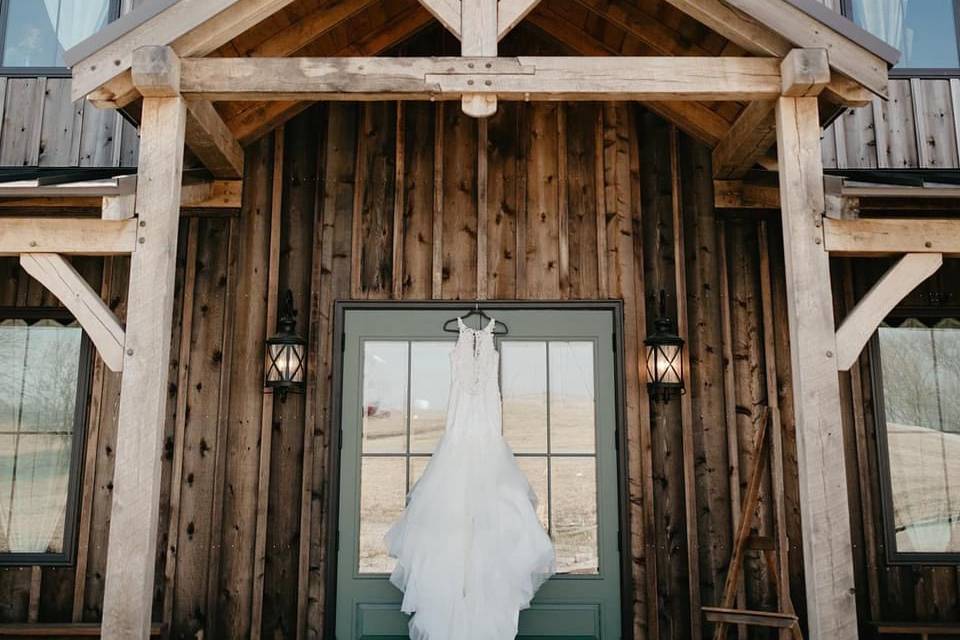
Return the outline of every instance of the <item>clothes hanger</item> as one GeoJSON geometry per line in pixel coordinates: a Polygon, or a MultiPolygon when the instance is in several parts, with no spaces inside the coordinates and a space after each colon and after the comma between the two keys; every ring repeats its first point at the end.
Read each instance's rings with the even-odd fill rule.
{"type": "MultiPolygon", "coordinates": [[[[459,316],[460,319],[466,321],[469,317],[478,316],[486,323],[494,319],[489,316],[480,308],[479,303],[475,303],[474,308],[468,311],[466,314],[459,316]]],[[[509,332],[507,325],[501,321],[496,320],[492,331],[493,335],[507,335],[509,332]]],[[[457,317],[454,317],[444,323],[443,328],[444,332],[458,333],[460,328],[456,325],[457,317]]],[[[485,324],[480,328],[485,328],[485,324]]]]}

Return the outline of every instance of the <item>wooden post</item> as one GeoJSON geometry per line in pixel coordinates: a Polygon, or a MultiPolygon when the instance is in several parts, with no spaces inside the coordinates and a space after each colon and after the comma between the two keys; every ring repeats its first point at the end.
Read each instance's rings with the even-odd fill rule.
{"type": "Polygon", "coordinates": [[[143,102],[137,190],[138,240],[131,260],[128,308],[119,412],[113,494],[104,601],[102,638],[111,639],[149,638],[154,588],[164,422],[167,394],[181,182],[186,115],[185,101],[180,96],[146,97],[143,102]]]}
{"type": "Polygon", "coordinates": [[[782,97],[777,100],[776,109],[779,174],[790,329],[790,341],[796,421],[809,636],[814,640],[844,640],[858,637],[851,540],[833,314],[828,253],[823,248],[822,220],[824,201],[817,98],[813,97],[782,97]]]}

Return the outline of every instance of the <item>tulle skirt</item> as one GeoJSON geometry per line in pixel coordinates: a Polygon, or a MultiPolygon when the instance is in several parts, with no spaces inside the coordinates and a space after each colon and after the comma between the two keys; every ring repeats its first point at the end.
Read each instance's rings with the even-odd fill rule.
{"type": "MultiPolygon", "coordinates": [[[[536,515],[536,497],[499,430],[499,414],[496,424],[449,427],[422,476],[410,493],[406,510],[384,537],[391,556],[398,560],[390,581],[403,592],[402,612],[415,615],[410,620],[411,640],[508,640],[516,637],[519,611],[528,607],[539,586],[555,572],[555,556],[552,544],[536,515]]],[[[461,407],[462,420],[484,421],[484,412],[461,407]]]]}

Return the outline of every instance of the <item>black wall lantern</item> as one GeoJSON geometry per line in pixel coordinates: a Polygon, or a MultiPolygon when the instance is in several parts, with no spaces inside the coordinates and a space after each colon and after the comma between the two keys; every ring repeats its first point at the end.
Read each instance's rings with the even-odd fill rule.
{"type": "Polygon", "coordinates": [[[677,333],[676,325],[666,314],[665,291],[660,291],[659,316],[654,323],[654,332],[645,339],[647,376],[651,396],[657,401],[668,402],[675,392],[684,393],[683,366],[683,351],[684,341],[677,333]]]}
{"type": "Polygon", "coordinates": [[[266,341],[266,363],[265,386],[278,391],[283,401],[289,391],[301,392],[305,385],[305,367],[306,341],[295,332],[297,312],[294,307],[292,291],[287,290],[280,307],[280,316],[278,320],[279,332],[266,341]]]}

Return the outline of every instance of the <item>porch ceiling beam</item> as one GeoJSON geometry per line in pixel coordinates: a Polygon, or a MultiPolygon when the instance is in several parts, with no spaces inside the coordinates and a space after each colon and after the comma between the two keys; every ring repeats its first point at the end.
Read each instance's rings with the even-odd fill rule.
{"type": "MultiPolygon", "coordinates": [[[[721,114],[712,110],[704,103],[688,100],[679,101],[650,102],[645,105],[652,111],[676,124],[681,130],[707,145],[713,146],[725,135],[731,125],[721,114]]],[[[582,29],[563,19],[545,7],[529,15],[528,22],[575,53],[585,56],[618,56],[621,52],[609,44],[596,38],[582,29]]]]}
{"type": "Polygon", "coordinates": [[[125,337],[124,330],[111,310],[80,274],[61,255],[49,253],[26,253],[20,255],[20,264],[27,272],[58,298],[77,320],[90,338],[107,367],[113,372],[120,372],[122,368],[125,337]]]}
{"type": "Polygon", "coordinates": [[[204,100],[191,100],[187,102],[186,143],[190,149],[215,178],[238,179],[243,176],[244,156],[243,148],[229,129],[211,102],[204,100]]]}
{"type": "Polygon", "coordinates": [[[841,406],[835,354],[836,342],[828,256],[823,250],[819,226],[825,209],[818,106],[816,97],[780,97],[776,104],[778,164],[790,343],[790,349],[800,492],[804,569],[810,637],[837,640],[856,640],[857,620],[841,406]]]}
{"type": "MultiPolygon", "coordinates": [[[[784,57],[795,47],[823,48],[822,41],[798,32],[796,40],[789,40],[777,31],[770,28],[761,21],[758,16],[740,10],[722,0],[665,0],[670,4],[752,54],[761,56],[784,57]]],[[[869,102],[871,94],[857,83],[846,77],[836,75],[825,91],[832,101],[848,106],[863,106],[869,102]]],[[[835,64],[831,54],[830,61],[836,71],[845,72],[835,64]]],[[[815,22],[807,16],[806,27],[810,27],[809,21],[815,22]]],[[[885,74],[882,86],[886,86],[885,74]]],[[[825,31],[821,26],[817,31],[825,31]]]]}
{"type": "Polygon", "coordinates": [[[723,0],[726,4],[749,16],[757,22],[782,35],[796,46],[808,49],[826,49],[831,67],[859,83],[880,97],[887,97],[888,71],[887,62],[847,37],[832,30],[805,12],[793,6],[784,0],[723,0]]]}
{"type": "Polygon", "coordinates": [[[502,39],[508,33],[518,24],[539,4],[540,0],[499,0],[498,5],[497,28],[497,33],[498,39],[502,39]]]}
{"type": "Polygon", "coordinates": [[[872,218],[838,219],[826,218],[823,222],[823,244],[826,251],[835,256],[881,256],[908,253],[934,253],[954,257],[960,256],[960,220],[951,219],[905,218],[872,218]]]}
{"type": "Polygon", "coordinates": [[[886,272],[883,276],[855,306],[841,324],[836,333],[837,351],[837,368],[841,371],[847,371],[853,366],[865,346],[886,316],[912,291],[925,280],[936,272],[943,265],[943,255],[939,253],[908,253],[886,272]]]}
{"type": "MultiPolygon", "coordinates": [[[[768,152],[776,140],[776,125],[774,115],[775,102],[771,99],[751,102],[741,113],[730,129],[713,150],[713,172],[715,178],[728,180],[742,177],[756,165],[758,159],[768,152]]],[[[777,208],[780,203],[775,199],[777,208]]],[[[778,194],[773,195],[778,199],[778,194]]]]}
{"type": "MultiPolygon", "coordinates": [[[[215,178],[241,178],[243,173],[244,152],[239,143],[210,102],[201,98],[187,103],[186,144],[202,163],[208,168],[215,178]]],[[[177,97],[180,93],[182,62],[170,46],[145,46],[134,51],[131,71],[133,83],[139,93],[146,97],[177,97]]]]}
{"type": "Polygon", "coordinates": [[[781,94],[780,60],[750,57],[524,57],[514,58],[480,57],[473,58],[451,57],[447,58],[313,58],[250,59],[210,58],[182,60],[180,91],[186,96],[216,101],[331,100],[459,99],[466,94],[488,95],[511,100],[748,100],[771,99],[781,94]]]}
{"type": "Polygon", "coordinates": [[[461,36],[461,0],[419,0],[421,5],[429,12],[451,33],[459,39],[461,36]]]}
{"type": "Polygon", "coordinates": [[[131,254],[136,246],[137,228],[135,220],[104,220],[96,218],[62,218],[44,217],[40,218],[0,218],[0,256],[13,256],[24,253],[54,253],[72,255],[120,255],[131,254]]]}
{"type": "MultiPolygon", "coordinates": [[[[741,178],[768,152],[776,139],[776,127],[773,100],[753,102],[744,109],[727,134],[714,149],[713,156],[714,177],[724,179],[741,178]]],[[[830,83],[830,70],[826,51],[822,49],[794,49],[784,59],[782,65],[782,94],[786,96],[816,96],[830,83]]]]}
{"type": "Polygon", "coordinates": [[[101,101],[110,96],[131,100],[129,73],[132,66],[133,52],[140,47],[150,45],[170,45],[179,56],[205,56],[233,38],[292,2],[294,0],[179,0],[129,31],[101,44],[100,40],[111,36],[115,30],[123,27],[122,20],[112,27],[108,26],[102,33],[68,52],[67,61],[73,70],[72,99],[77,100],[104,87],[104,91],[97,92],[101,101]]]}

